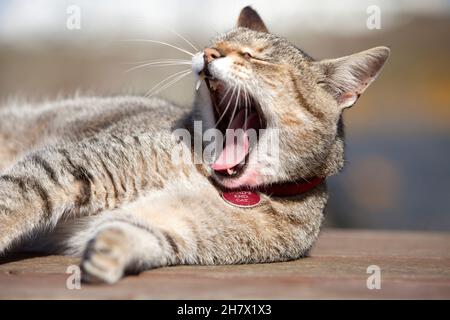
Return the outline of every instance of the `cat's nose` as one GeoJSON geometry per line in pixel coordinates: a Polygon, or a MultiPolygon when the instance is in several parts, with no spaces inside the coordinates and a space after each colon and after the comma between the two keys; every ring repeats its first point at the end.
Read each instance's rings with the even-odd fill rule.
{"type": "Polygon", "coordinates": [[[221,55],[219,51],[213,48],[207,48],[204,50],[204,54],[205,64],[207,64],[216,59],[221,57],[221,55]]]}

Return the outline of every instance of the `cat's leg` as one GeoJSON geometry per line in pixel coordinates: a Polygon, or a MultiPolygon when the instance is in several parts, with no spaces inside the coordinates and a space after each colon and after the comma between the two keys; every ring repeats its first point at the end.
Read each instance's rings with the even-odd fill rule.
{"type": "Polygon", "coordinates": [[[81,216],[90,214],[106,208],[105,197],[106,189],[101,189],[102,184],[101,172],[86,158],[82,158],[85,153],[72,146],[57,148],[48,148],[30,153],[5,172],[0,175],[0,254],[23,237],[41,229],[53,227],[63,215],[68,218],[71,214],[81,216]]]}
{"type": "MultiPolygon", "coordinates": [[[[83,273],[83,280],[87,282],[100,282],[113,283],[119,280],[125,273],[133,273],[157,267],[169,265],[174,263],[173,250],[164,233],[137,219],[129,215],[121,214],[120,216],[108,217],[99,223],[97,222],[87,233],[91,233],[95,230],[93,237],[88,241],[83,254],[81,266],[83,273]]],[[[71,239],[72,245],[79,248],[86,235],[85,233],[71,239]]]]}
{"type": "Polygon", "coordinates": [[[126,271],[137,272],[156,267],[177,264],[204,264],[208,265],[271,262],[288,260],[303,256],[309,249],[317,237],[322,217],[322,208],[317,203],[326,203],[322,190],[318,190],[312,199],[304,199],[308,212],[280,212],[267,200],[257,207],[249,209],[241,209],[227,205],[216,195],[210,195],[205,191],[202,196],[180,197],[173,195],[156,199],[152,197],[144,198],[112,214],[102,224],[97,225],[98,231],[86,248],[82,263],[86,281],[101,281],[111,283],[117,281],[126,271]]]}
{"type": "Polygon", "coordinates": [[[159,136],[157,142],[153,137],[147,136],[120,138],[116,136],[103,135],[101,138],[94,137],[75,144],[57,147],[50,147],[30,153],[8,170],[0,175],[0,254],[19,240],[40,228],[52,228],[61,217],[82,216],[90,215],[107,209],[111,209],[135,199],[142,191],[159,188],[171,175],[180,175],[175,169],[159,168],[160,164],[170,163],[170,153],[160,149],[161,140],[167,138],[166,146],[171,147],[169,136],[159,136]]]}

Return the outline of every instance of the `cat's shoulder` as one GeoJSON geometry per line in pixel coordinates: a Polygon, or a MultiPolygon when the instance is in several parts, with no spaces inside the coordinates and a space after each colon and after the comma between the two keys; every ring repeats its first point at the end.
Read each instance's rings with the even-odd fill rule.
{"type": "Polygon", "coordinates": [[[59,96],[55,98],[29,99],[22,97],[10,97],[0,104],[2,110],[12,110],[19,112],[29,108],[35,112],[40,111],[52,111],[63,110],[67,111],[84,110],[94,112],[98,112],[110,110],[120,110],[124,112],[128,111],[143,110],[149,110],[160,111],[166,113],[179,113],[187,110],[183,107],[169,100],[158,97],[148,97],[136,95],[112,95],[106,96],[86,95],[75,94],[71,96],[59,96]]]}

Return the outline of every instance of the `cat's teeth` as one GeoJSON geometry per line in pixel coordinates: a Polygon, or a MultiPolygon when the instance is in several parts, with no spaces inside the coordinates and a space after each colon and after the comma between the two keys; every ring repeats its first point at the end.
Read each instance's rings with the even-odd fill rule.
{"type": "Polygon", "coordinates": [[[203,72],[199,74],[199,79],[197,81],[196,86],[196,90],[197,92],[199,88],[201,84],[201,83],[205,78],[205,76],[203,72]]]}
{"type": "Polygon", "coordinates": [[[202,79],[199,79],[196,84],[196,91],[198,91],[202,81],[202,79]]]}

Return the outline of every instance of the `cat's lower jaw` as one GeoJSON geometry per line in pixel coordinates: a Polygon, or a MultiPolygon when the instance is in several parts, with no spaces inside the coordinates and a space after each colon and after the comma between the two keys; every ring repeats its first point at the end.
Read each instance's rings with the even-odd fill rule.
{"type": "Polygon", "coordinates": [[[242,175],[236,178],[232,178],[221,176],[219,176],[216,174],[213,175],[214,179],[221,185],[229,189],[237,189],[244,186],[250,187],[255,186],[262,184],[262,179],[261,181],[260,175],[257,170],[247,169],[242,175]]]}

